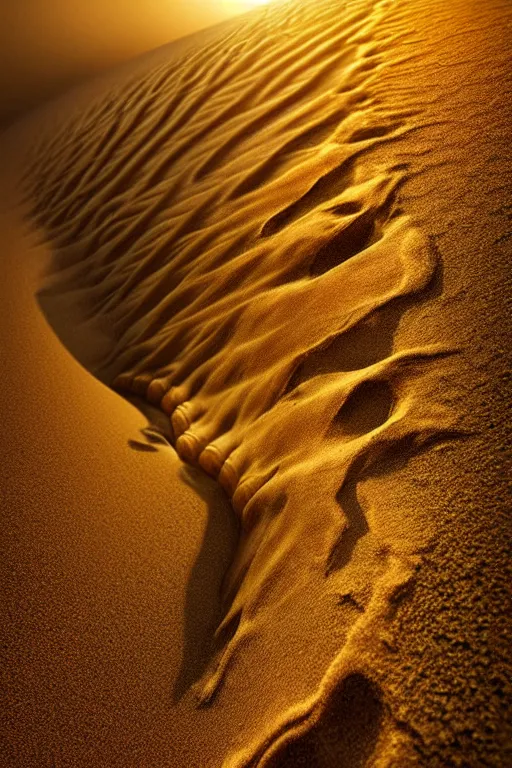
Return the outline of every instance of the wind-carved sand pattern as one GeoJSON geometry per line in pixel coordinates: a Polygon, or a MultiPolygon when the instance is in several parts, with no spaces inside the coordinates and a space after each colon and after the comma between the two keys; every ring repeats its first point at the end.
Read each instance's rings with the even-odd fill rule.
{"type": "MultiPolygon", "coordinates": [[[[385,64],[386,48],[372,37],[390,3],[360,2],[343,9],[333,0],[303,6],[285,4],[241,22],[239,33],[132,81],[63,125],[59,134],[41,137],[25,176],[25,189],[36,218],[55,246],[55,271],[41,301],[68,293],[91,322],[99,322],[110,336],[110,353],[91,369],[120,392],[145,398],[168,414],[178,455],[217,479],[231,499],[241,526],[239,547],[223,586],[224,613],[206,672],[193,686],[200,706],[210,705],[253,637],[271,636],[278,616],[290,616],[300,633],[312,579],[323,585],[322,596],[313,600],[336,611],[339,645],[308,696],[273,714],[268,733],[226,759],[225,766],[297,764],[285,753],[291,737],[319,728],[333,698],[345,689],[378,720],[384,707],[371,677],[371,658],[394,598],[412,577],[428,540],[402,522],[403,536],[389,535],[376,504],[358,498],[357,484],[374,473],[390,453],[412,454],[456,435],[453,418],[435,398],[440,360],[453,352],[444,344],[394,349],[393,330],[408,301],[421,301],[436,275],[436,256],[428,242],[395,202],[407,169],[397,165],[376,169],[365,160],[373,147],[395,141],[414,127],[411,113],[386,113],[372,94],[372,84],[385,64]]],[[[326,747],[321,738],[308,757],[311,765],[341,764],[346,745],[326,747]]],[[[355,766],[366,755],[358,745],[351,747],[355,766]]],[[[315,647],[315,635],[305,638],[305,647],[315,647]]],[[[280,662],[268,654],[269,670],[280,662]]]]}

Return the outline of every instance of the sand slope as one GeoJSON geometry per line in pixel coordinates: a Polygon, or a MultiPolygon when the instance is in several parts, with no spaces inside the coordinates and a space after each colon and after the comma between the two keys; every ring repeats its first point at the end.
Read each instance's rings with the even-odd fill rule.
{"type": "Polygon", "coordinates": [[[205,667],[201,650],[220,618],[219,592],[222,574],[232,556],[236,537],[227,499],[218,493],[214,483],[181,463],[172,448],[148,428],[147,419],[80,367],[50,331],[33,296],[48,253],[20,232],[19,221],[3,216],[2,305],[5,312],[1,330],[2,374],[10,395],[2,403],[2,507],[1,578],[2,716],[0,725],[3,766],[40,765],[125,765],[128,753],[134,764],[147,759],[150,764],[198,764],[198,753],[172,741],[178,722],[185,733],[193,729],[186,712],[175,711],[180,690],[205,667]]]}
{"type": "MultiPolygon", "coordinates": [[[[466,173],[475,173],[463,145],[479,137],[465,134],[453,104],[469,117],[485,92],[470,56],[461,66],[449,34],[477,47],[480,28],[500,30],[509,6],[498,1],[470,10],[461,2],[447,16],[441,3],[369,2],[324,2],[286,3],[239,22],[180,60],[163,50],[147,64],[75,110],[69,101],[32,124],[22,177],[24,202],[52,247],[52,267],[37,297],[51,325],[77,359],[109,387],[158,407],[170,420],[160,423],[182,460],[214,477],[231,500],[241,530],[238,545],[221,587],[222,617],[212,634],[202,675],[186,674],[180,704],[212,736],[202,739],[201,765],[318,765],[407,764],[443,760],[440,731],[423,735],[401,712],[400,696],[390,683],[396,658],[395,614],[421,573],[423,559],[446,530],[454,531],[449,502],[467,482],[460,464],[479,453],[478,435],[486,428],[480,410],[471,411],[470,360],[479,368],[484,387],[504,358],[488,355],[503,327],[476,348],[466,320],[486,314],[478,284],[468,298],[470,271],[479,259],[462,248],[467,218],[488,222],[490,204],[479,214],[458,194],[466,173]],[[440,23],[452,32],[432,40],[440,23]],[[251,717],[233,718],[233,708],[251,717]],[[461,93],[460,72],[468,79],[461,93]]],[[[506,82],[502,39],[480,49],[506,82]]],[[[494,239],[502,281],[508,236],[500,221],[494,239]]],[[[461,737],[446,753],[475,749],[461,737]]],[[[487,201],[502,191],[493,184],[476,198],[487,201]]]]}

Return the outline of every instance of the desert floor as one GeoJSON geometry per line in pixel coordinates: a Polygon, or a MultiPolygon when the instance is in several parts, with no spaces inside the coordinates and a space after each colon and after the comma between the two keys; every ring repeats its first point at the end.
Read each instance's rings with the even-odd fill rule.
{"type": "Polygon", "coordinates": [[[277,3],[144,56],[43,107],[1,136],[2,271],[0,277],[2,376],[2,585],[1,645],[3,654],[2,765],[198,768],[325,766],[504,766],[510,764],[510,520],[507,514],[510,376],[510,340],[512,8],[507,0],[354,0],[294,0],[277,3]]]}

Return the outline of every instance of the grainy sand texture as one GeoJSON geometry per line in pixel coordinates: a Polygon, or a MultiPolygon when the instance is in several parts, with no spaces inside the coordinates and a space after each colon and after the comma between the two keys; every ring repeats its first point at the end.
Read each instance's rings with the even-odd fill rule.
{"type": "Polygon", "coordinates": [[[2,173],[2,584],[1,646],[3,654],[2,767],[178,768],[462,766],[510,766],[510,519],[507,511],[512,183],[512,7],[507,0],[294,0],[278,2],[140,58],[36,111],[1,137],[2,173]]]}

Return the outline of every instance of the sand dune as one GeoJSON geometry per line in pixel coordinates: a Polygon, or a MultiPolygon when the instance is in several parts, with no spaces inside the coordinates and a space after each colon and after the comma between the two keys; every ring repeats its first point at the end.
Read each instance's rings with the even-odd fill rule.
{"type": "MultiPolygon", "coordinates": [[[[502,413],[496,381],[503,375],[504,356],[490,352],[506,338],[498,296],[484,303],[494,276],[503,292],[509,243],[501,186],[493,172],[506,118],[482,138],[503,100],[507,79],[504,22],[512,22],[509,5],[498,0],[471,8],[459,1],[447,12],[441,2],[285,2],[223,28],[184,56],[166,48],[86,93],[58,103],[20,128],[24,138],[6,136],[30,224],[51,247],[50,265],[37,293],[40,308],[69,352],[101,382],[137,404],[152,424],[138,451],[151,450],[152,440],[169,439],[182,461],[215,480],[218,498],[229,497],[240,537],[220,589],[221,616],[202,644],[204,662],[175,671],[174,727],[160,725],[147,748],[154,765],[225,766],[495,764],[501,752],[496,723],[489,739],[478,713],[472,714],[470,736],[458,727],[465,697],[455,682],[456,653],[439,676],[432,661],[425,672],[435,702],[421,721],[422,698],[405,701],[399,689],[423,667],[418,659],[399,672],[414,644],[398,627],[410,602],[409,627],[436,636],[420,589],[430,553],[455,536],[451,564],[433,559],[455,579],[458,548],[473,529],[465,492],[482,495],[483,479],[502,470],[493,462],[479,479],[465,470],[485,450],[490,455],[481,390],[489,387],[491,407],[502,413]],[[477,239],[494,242],[495,275],[483,278],[477,239]],[[482,61],[493,68],[499,88],[477,76],[482,61]],[[445,674],[452,705],[448,710],[435,682],[445,674]],[[496,318],[493,334],[481,335],[481,323],[490,315],[496,318]],[[164,739],[179,745],[172,756],[158,752],[164,739]],[[467,189],[477,177],[484,190],[467,189]],[[416,584],[421,596],[409,599],[416,584]]],[[[497,566],[503,553],[482,534],[478,540],[486,561],[497,566]]],[[[488,531],[501,524],[495,496],[488,497],[488,531]]],[[[98,764],[137,765],[139,756],[125,747],[124,755],[98,764]]],[[[470,646],[463,631],[470,666],[480,664],[483,648],[470,646]]],[[[458,605],[447,598],[447,625],[458,626],[458,605]]],[[[179,486],[171,513],[183,524],[179,486]]],[[[62,764],[87,764],[70,751],[62,764]]],[[[500,682],[488,700],[502,700],[500,682]]],[[[500,175],[510,184],[510,165],[500,175]]]]}
{"type": "Polygon", "coordinates": [[[29,0],[28,2],[4,3],[2,9],[2,26],[0,30],[0,41],[2,52],[2,66],[0,70],[0,131],[36,106],[109,69],[157,47],[179,39],[180,45],[184,44],[184,36],[192,36],[199,30],[203,31],[201,46],[204,41],[204,30],[246,11],[249,6],[241,0],[182,0],[171,2],[167,0],[151,0],[142,4],[137,0],[89,0],[87,4],[74,0],[29,0]]]}

